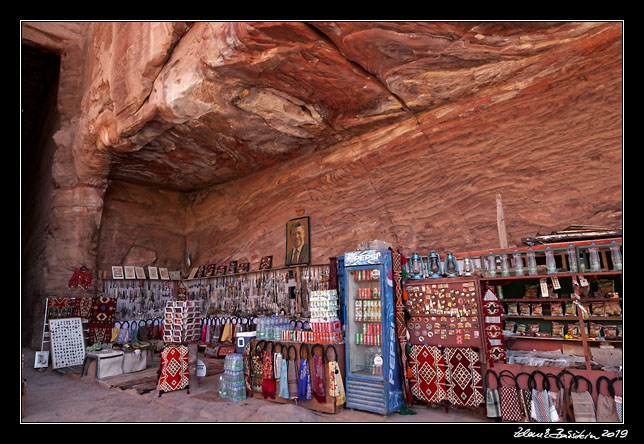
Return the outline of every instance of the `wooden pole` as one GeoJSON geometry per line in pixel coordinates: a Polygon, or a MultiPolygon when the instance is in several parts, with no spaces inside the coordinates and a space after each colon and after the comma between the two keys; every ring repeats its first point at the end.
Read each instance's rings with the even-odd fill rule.
{"type": "Polygon", "coordinates": [[[501,194],[496,194],[497,219],[497,223],[500,243],[500,247],[504,249],[508,248],[507,232],[506,231],[501,194]]]}

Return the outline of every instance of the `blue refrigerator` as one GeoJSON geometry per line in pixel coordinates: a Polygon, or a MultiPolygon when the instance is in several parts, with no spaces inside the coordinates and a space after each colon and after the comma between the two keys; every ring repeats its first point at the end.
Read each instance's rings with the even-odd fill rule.
{"type": "Polygon", "coordinates": [[[346,352],[346,407],[378,413],[386,415],[400,410],[403,405],[403,393],[395,328],[393,282],[388,275],[392,267],[391,251],[387,250],[365,250],[345,253],[341,266],[344,270],[341,282],[343,292],[346,352]]]}

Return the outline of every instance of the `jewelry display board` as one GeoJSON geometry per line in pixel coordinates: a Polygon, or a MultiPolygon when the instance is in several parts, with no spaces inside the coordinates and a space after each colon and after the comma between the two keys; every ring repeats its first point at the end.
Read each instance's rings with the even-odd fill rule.
{"type": "Polygon", "coordinates": [[[53,369],[68,367],[83,364],[85,357],[85,346],[81,318],[66,318],[62,319],[49,319],[49,329],[51,341],[51,350],[53,365],[53,369]]]}
{"type": "Polygon", "coordinates": [[[450,347],[482,347],[479,286],[473,278],[444,278],[413,281],[407,283],[405,287],[408,293],[407,309],[410,315],[407,325],[410,335],[410,344],[417,345],[432,345],[450,347]]]}

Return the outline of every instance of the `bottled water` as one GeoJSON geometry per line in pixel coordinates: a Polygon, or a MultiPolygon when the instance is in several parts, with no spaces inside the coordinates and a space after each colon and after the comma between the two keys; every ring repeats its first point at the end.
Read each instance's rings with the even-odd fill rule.
{"type": "Polygon", "coordinates": [[[591,247],[589,247],[589,251],[590,255],[589,259],[590,263],[590,267],[591,271],[601,271],[601,267],[600,262],[598,250],[596,246],[595,247],[595,242],[591,242],[591,247]]]}
{"type": "Polygon", "coordinates": [[[507,254],[506,256],[505,251],[502,251],[502,253],[500,257],[501,259],[501,272],[502,276],[508,276],[510,275],[508,261],[507,254]]]}
{"type": "Polygon", "coordinates": [[[546,261],[547,273],[549,274],[553,274],[557,273],[557,269],[554,254],[550,249],[550,245],[546,246],[546,251],[545,253],[546,257],[546,261]]]}
{"type": "Polygon", "coordinates": [[[610,246],[611,253],[611,257],[613,265],[613,269],[616,270],[622,270],[622,261],[620,249],[615,240],[614,239],[611,243],[611,248],[610,246]]]}
{"type": "Polygon", "coordinates": [[[576,249],[575,248],[571,242],[567,250],[567,256],[568,262],[569,272],[574,273],[578,272],[577,255],[576,249]]]}
{"type": "Polygon", "coordinates": [[[537,275],[537,266],[536,261],[535,254],[531,247],[529,247],[529,249],[527,253],[527,264],[529,275],[537,275]]]}
{"type": "Polygon", "coordinates": [[[519,250],[515,248],[513,256],[513,264],[516,276],[523,276],[524,274],[523,265],[523,261],[521,255],[518,251],[519,250]]]}
{"type": "Polygon", "coordinates": [[[490,256],[487,257],[487,266],[488,276],[491,277],[495,277],[496,275],[496,257],[493,253],[491,249],[489,252],[490,256]]]}

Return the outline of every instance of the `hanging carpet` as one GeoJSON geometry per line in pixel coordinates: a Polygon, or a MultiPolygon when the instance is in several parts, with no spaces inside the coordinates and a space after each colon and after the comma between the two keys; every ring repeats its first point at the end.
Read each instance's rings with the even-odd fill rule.
{"type": "Polygon", "coordinates": [[[413,377],[411,385],[411,390],[413,395],[420,400],[433,403],[441,403],[447,399],[446,376],[445,364],[442,350],[438,346],[418,345],[412,345],[409,362],[413,377]]]}
{"type": "Polygon", "coordinates": [[[83,297],[79,298],[75,298],[72,311],[72,317],[79,317],[83,319],[89,319],[90,315],[91,315],[93,302],[92,303],[93,298],[89,297],[83,297]]]}
{"type": "Polygon", "coordinates": [[[67,318],[72,317],[73,309],[72,298],[49,298],[47,301],[47,319],[56,319],[67,318]]]}
{"type": "Polygon", "coordinates": [[[116,306],[116,299],[107,297],[92,298],[92,304],[91,315],[89,321],[92,324],[113,324],[115,320],[116,306]]]}
{"type": "Polygon", "coordinates": [[[485,402],[485,398],[483,393],[481,368],[478,354],[474,349],[468,348],[446,348],[444,352],[444,356],[447,373],[447,398],[453,405],[467,407],[477,407],[485,402]]]}
{"type": "Polygon", "coordinates": [[[181,345],[176,346],[166,346],[161,353],[161,364],[159,380],[157,386],[160,397],[162,393],[188,388],[189,390],[189,374],[188,351],[188,347],[181,345]]]}

